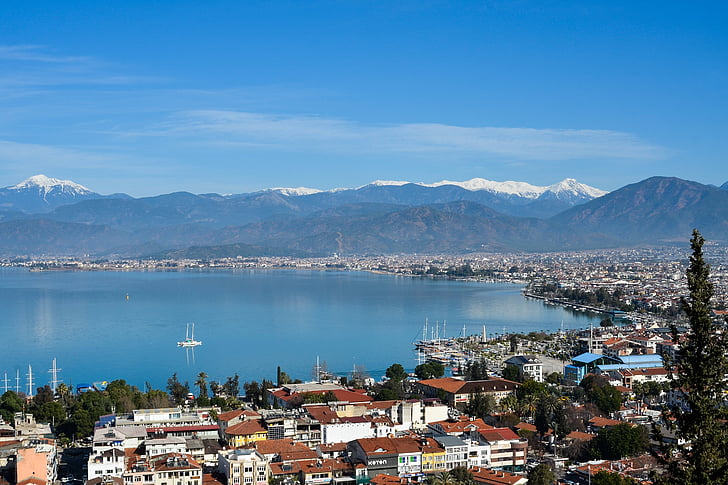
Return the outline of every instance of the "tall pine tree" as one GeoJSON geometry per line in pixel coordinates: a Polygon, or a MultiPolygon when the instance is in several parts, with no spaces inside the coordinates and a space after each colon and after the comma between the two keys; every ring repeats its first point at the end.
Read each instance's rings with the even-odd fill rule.
{"type": "Polygon", "coordinates": [[[710,304],[713,293],[713,286],[709,279],[709,265],[704,261],[702,248],[705,241],[698,231],[694,229],[691,241],[692,254],[687,274],[689,297],[682,299],[682,307],[688,319],[689,329],[681,338],[675,325],[672,326],[673,342],[680,343],[673,369],[676,373],[671,383],[673,392],[683,394],[685,406],[671,409],[674,420],[676,437],[682,441],[666,450],[665,456],[668,461],[668,483],[707,485],[728,483],[728,439],[725,419],[728,415],[724,406],[724,392],[726,388],[728,338],[723,326],[714,323],[710,313],[710,304]]]}

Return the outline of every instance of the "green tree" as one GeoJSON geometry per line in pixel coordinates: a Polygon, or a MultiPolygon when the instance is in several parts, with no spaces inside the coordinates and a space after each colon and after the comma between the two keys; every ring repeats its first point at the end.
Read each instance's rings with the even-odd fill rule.
{"type": "Polygon", "coordinates": [[[615,387],[610,384],[604,376],[588,375],[583,379],[579,385],[581,388],[585,389],[586,393],[587,399],[596,405],[603,414],[610,414],[620,409],[622,399],[622,395],[615,387]]]}
{"type": "Polygon", "coordinates": [[[43,403],[38,409],[36,418],[38,422],[44,422],[52,424],[55,426],[63,422],[66,418],[66,411],[63,405],[59,402],[52,401],[43,403]]]}
{"type": "Polygon", "coordinates": [[[637,483],[634,479],[627,477],[622,477],[619,473],[615,472],[610,472],[605,470],[601,470],[595,474],[591,480],[591,485],[636,485],[637,483]]]}
{"type": "Polygon", "coordinates": [[[470,362],[466,367],[464,375],[465,380],[470,381],[474,381],[487,379],[489,376],[489,370],[487,361],[483,359],[479,359],[470,362]]]}
{"type": "Polygon", "coordinates": [[[402,381],[407,378],[407,374],[405,370],[401,364],[396,363],[388,367],[385,374],[387,378],[393,381],[402,381]]]}
{"type": "Polygon", "coordinates": [[[596,438],[592,440],[595,454],[605,459],[616,460],[631,456],[636,456],[644,453],[648,446],[649,442],[647,430],[641,426],[634,426],[628,423],[624,423],[609,428],[601,429],[596,438]]]}
{"type": "Polygon", "coordinates": [[[13,391],[8,389],[0,398],[0,414],[5,421],[9,423],[13,423],[15,413],[22,411],[23,407],[23,400],[13,391]]]}
{"type": "Polygon", "coordinates": [[[459,485],[471,485],[475,483],[473,475],[468,469],[467,467],[462,466],[458,466],[449,471],[459,485]]]}
{"type": "Polygon", "coordinates": [[[199,392],[198,397],[198,405],[205,406],[209,404],[209,399],[207,385],[207,381],[208,375],[204,372],[200,372],[197,377],[195,384],[198,388],[199,392]]]}
{"type": "Polygon", "coordinates": [[[34,406],[38,407],[45,403],[52,402],[53,400],[53,392],[49,385],[45,385],[36,389],[36,394],[32,400],[34,406]]]}
{"type": "Polygon", "coordinates": [[[434,361],[427,361],[426,363],[420,364],[415,367],[415,375],[420,379],[428,379],[439,378],[443,376],[445,371],[445,367],[442,363],[434,361]]]}
{"type": "Polygon", "coordinates": [[[178,380],[177,373],[174,373],[171,378],[168,379],[167,389],[172,399],[175,404],[183,404],[185,401],[190,391],[188,383],[183,384],[178,380]]]}
{"type": "Polygon", "coordinates": [[[588,398],[605,414],[610,414],[619,410],[622,402],[622,395],[615,387],[608,383],[592,388],[587,394],[588,398]]]}
{"type": "Polygon", "coordinates": [[[383,401],[396,400],[400,397],[396,390],[386,387],[382,386],[375,394],[375,400],[379,401],[383,401]]]}
{"type": "Polygon", "coordinates": [[[170,396],[162,390],[154,389],[150,388],[146,394],[146,398],[149,408],[162,408],[170,406],[170,396]]]}
{"type": "Polygon", "coordinates": [[[232,377],[228,376],[225,384],[222,385],[222,392],[230,397],[237,397],[239,394],[239,376],[236,372],[232,377]]]}
{"type": "Polygon", "coordinates": [[[517,382],[523,382],[523,375],[520,368],[517,365],[509,364],[505,366],[502,372],[502,377],[505,379],[517,382]]]}
{"type": "Polygon", "coordinates": [[[137,396],[137,394],[141,395],[140,391],[135,387],[128,385],[125,380],[121,379],[110,382],[105,390],[115,407],[117,413],[122,413],[129,412],[145,401],[142,396],[137,396]]]}
{"type": "Polygon", "coordinates": [[[428,483],[431,485],[459,485],[456,479],[450,472],[444,471],[446,472],[440,472],[428,479],[428,483]]]}
{"type": "Polygon", "coordinates": [[[250,382],[245,382],[243,386],[245,392],[246,400],[250,402],[254,406],[259,407],[263,407],[263,401],[264,393],[260,385],[257,381],[252,381],[250,382]]]}
{"type": "Polygon", "coordinates": [[[686,273],[689,297],[682,299],[682,307],[687,317],[689,325],[688,332],[680,337],[676,325],[672,325],[673,341],[680,342],[676,362],[667,364],[671,371],[678,370],[671,382],[673,392],[683,393],[686,406],[672,409],[677,437],[687,444],[675,444],[665,452],[671,483],[696,484],[706,485],[728,483],[728,439],[726,435],[726,419],[728,413],[724,405],[725,377],[728,373],[728,360],[725,351],[728,346],[728,333],[711,319],[710,306],[714,289],[709,279],[710,267],[704,260],[702,248],[705,240],[698,231],[694,229],[691,241],[692,253],[686,273]]]}
{"type": "Polygon", "coordinates": [[[546,381],[547,383],[556,385],[560,384],[562,379],[563,379],[563,375],[561,373],[557,372],[552,372],[546,377],[546,381]]]}
{"type": "Polygon", "coordinates": [[[475,394],[470,394],[468,403],[463,408],[465,413],[471,416],[482,419],[490,415],[495,409],[495,401],[492,395],[482,393],[475,394]]]}
{"type": "Polygon", "coordinates": [[[542,462],[532,469],[528,474],[528,485],[552,485],[556,478],[554,473],[550,466],[542,462]]]}

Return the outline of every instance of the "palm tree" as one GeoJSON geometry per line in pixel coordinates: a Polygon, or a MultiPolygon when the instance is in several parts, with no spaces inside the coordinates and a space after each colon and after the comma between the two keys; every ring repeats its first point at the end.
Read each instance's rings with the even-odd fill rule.
{"type": "Polygon", "coordinates": [[[521,416],[533,417],[536,411],[538,404],[538,397],[534,394],[529,394],[524,396],[519,403],[520,410],[521,416]]]}
{"type": "Polygon", "coordinates": [[[205,372],[200,372],[197,377],[195,384],[199,389],[199,397],[203,397],[208,398],[207,384],[207,380],[208,376],[205,372]]]}
{"type": "Polygon", "coordinates": [[[518,401],[516,397],[512,395],[510,395],[502,398],[499,403],[500,408],[504,411],[514,411],[518,405],[518,401]]]}
{"type": "Polygon", "coordinates": [[[450,472],[444,471],[446,472],[441,472],[437,474],[429,480],[430,485],[459,485],[456,479],[450,472]]]}

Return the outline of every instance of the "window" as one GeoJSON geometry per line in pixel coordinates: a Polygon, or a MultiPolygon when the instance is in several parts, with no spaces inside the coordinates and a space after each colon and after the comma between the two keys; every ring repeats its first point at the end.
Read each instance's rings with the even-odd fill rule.
{"type": "Polygon", "coordinates": [[[245,466],[244,471],[246,473],[252,473],[253,471],[253,467],[251,466],[245,466]]]}

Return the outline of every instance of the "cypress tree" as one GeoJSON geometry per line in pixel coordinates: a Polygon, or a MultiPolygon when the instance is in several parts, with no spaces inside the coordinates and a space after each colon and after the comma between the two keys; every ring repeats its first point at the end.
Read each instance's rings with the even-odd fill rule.
{"type": "Polygon", "coordinates": [[[687,274],[689,297],[682,299],[682,307],[688,319],[689,329],[680,340],[676,325],[672,325],[673,340],[679,347],[674,368],[676,374],[671,382],[673,392],[683,394],[685,406],[677,406],[670,410],[674,418],[676,437],[684,441],[665,449],[669,479],[665,482],[674,483],[707,485],[728,483],[728,461],[726,454],[728,444],[725,419],[727,415],[724,405],[725,377],[728,373],[728,359],[725,352],[728,347],[728,340],[722,326],[711,320],[710,305],[714,287],[709,280],[709,265],[704,261],[702,249],[705,240],[698,231],[694,229],[691,241],[692,254],[687,274]]]}

